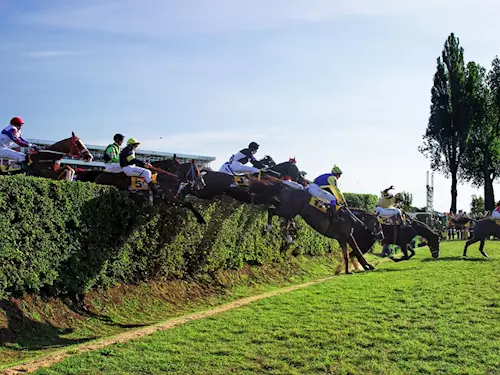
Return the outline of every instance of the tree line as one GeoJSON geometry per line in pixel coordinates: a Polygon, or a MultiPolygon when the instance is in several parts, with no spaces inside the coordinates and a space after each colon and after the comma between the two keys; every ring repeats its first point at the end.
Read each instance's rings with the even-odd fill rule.
{"type": "Polygon", "coordinates": [[[420,150],[431,162],[431,169],[440,172],[451,179],[451,204],[450,211],[455,213],[457,209],[457,183],[461,181],[468,182],[475,186],[484,188],[484,208],[491,211],[495,206],[493,183],[498,176],[498,165],[500,158],[500,62],[498,55],[493,59],[489,71],[479,64],[473,61],[465,63],[463,49],[458,38],[452,33],[446,40],[441,56],[437,60],[437,67],[431,91],[430,117],[420,150]]]}

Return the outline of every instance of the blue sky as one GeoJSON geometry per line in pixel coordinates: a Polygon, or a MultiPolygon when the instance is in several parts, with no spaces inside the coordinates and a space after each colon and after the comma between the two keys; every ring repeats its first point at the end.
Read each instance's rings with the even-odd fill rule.
{"type": "MultiPolygon", "coordinates": [[[[217,168],[232,154],[254,140],[261,144],[260,155],[270,154],[278,162],[295,155],[300,168],[308,171],[309,177],[328,171],[337,163],[343,170],[342,187],[344,191],[377,193],[392,183],[398,190],[412,191],[416,205],[425,205],[425,176],[429,163],[418,151],[429,115],[430,93],[436,60],[449,33],[453,31],[459,36],[468,60],[474,60],[486,66],[500,50],[500,26],[496,19],[500,5],[494,1],[426,0],[410,5],[398,0],[251,0],[85,0],[0,0],[0,68],[3,73],[0,110],[6,124],[13,115],[23,116],[26,124],[23,130],[26,137],[57,140],[67,137],[72,129],[87,143],[107,144],[116,131],[140,139],[144,148],[183,153],[205,154],[218,157],[212,167],[217,168]]],[[[435,189],[435,208],[441,210],[450,208],[449,181],[436,174],[435,189]]],[[[462,185],[459,189],[459,208],[469,210],[470,194],[481,192],[462,185]]]]}

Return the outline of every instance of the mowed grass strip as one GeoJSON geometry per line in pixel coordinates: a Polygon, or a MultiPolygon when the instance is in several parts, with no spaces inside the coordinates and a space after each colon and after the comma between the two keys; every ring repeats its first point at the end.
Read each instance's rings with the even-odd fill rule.
{"type": "Polygon", "coordinates": [[[493,257],[487,261],[479,258],[476,245],[470,249],[471,260],[461,260],[462,242],[442,243],[441,260],[433,261],[427,248],[418,249],[418,257],[409,262],[380,264],[377,271],[338,277],[323,284],[257,302],[245,307],[126,343],[114,345],[101,350],[71,357],[51,368],[39,370],[38,374],[261,374],[500,374],[500,278],[498,274],[500,254],[500,243],[488,241],[486,249],[493,257]]]}

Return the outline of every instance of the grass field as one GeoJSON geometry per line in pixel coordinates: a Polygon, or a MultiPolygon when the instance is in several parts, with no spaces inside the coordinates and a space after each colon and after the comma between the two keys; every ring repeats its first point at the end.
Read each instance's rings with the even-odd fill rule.
{"type": "Polygon", "coordinates": [[[500,374],[500,278],[497,271],[500,264],[500,243],[488,241],[486,249],[492,257],[488,260],[480,259],[476,246],[470,249],[471,260],[461,260],[462,242],[442,243],[441,259],[433,261],[427,248],[419,249],[415,260],[399,263],[387,262],[379,265],[376,271],[337,277],[330,281],[284,295],[257,302],[242,308],[123,344],[118,344],[96,351],[70,357],[52,368],[40,370],[38,374],[231,374],[440,374],[500,374]]]}

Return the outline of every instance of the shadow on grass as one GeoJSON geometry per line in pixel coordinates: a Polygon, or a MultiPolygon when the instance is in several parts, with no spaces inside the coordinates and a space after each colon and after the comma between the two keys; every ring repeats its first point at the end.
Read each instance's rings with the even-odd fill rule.
{"type": "Polygon", "coordinates": [[[90,337],[82,339],[71,339],[60,337],[73,332],[73,329],[69,329],[59,328],[47,322],[39,322],[26,316],[20,308],[14,303],[10,301],[0,301],[0,309],[6,316],[6,320],[5,327],[0,328],[0,346],[9,347],[12,349],[25,350],[37,350],[77,344],[94,339],[96,337],[90,337]]]}
{"type": "Polygon", "coordinates": [[[488,258],[465,258],[461,256],[448,256],[446,257],[441,257],[436,259],[430,258],[422,259],[421,262],[425,262],[444,261],[461,261],[482,262],[487,262],[492,261],[488,258]]]}

